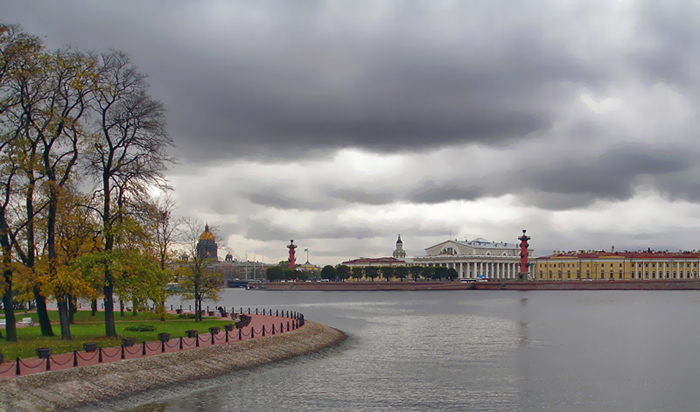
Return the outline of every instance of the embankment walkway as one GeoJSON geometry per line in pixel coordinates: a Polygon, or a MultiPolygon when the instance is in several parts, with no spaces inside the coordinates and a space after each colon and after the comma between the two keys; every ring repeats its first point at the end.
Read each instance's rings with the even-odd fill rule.
{"type": "Polygon", "coordinates": [[[191,337],[171,337],[167,340],[135,342],[132,346],[123,345],[105,348],[99,347],[93,352],[82,352],[77,351],[49,356],[45,358],[37,358],[17,359],[0,364],[0,380],[18,376],[24,376],[47,372],[64,370],[73,368],[140,358],[156,355],[164,354],[246,340],[266,336],[272,336],[293,331],[304,326],[304,316],[295,312],[254,311],[249,310],[251,319],[249,325],[239,329],[213,331],[209,333],[201,334],[191,337]]]}
{"type": "Polygon", "coordinates": [[[333,328],[312,322],[306,321],[304,326],[290,332],[251,339],[233,343],[216,345],[145,357],[45,373],[0,380],[0,411],[26,412],[45,411],[72,411],[84,406],[99,404],[105,408],[104,402],[118,401],[136,393],[181,383],[210,378],[318,351],[338,344],[348,338],[345,334],[333,328]]]}

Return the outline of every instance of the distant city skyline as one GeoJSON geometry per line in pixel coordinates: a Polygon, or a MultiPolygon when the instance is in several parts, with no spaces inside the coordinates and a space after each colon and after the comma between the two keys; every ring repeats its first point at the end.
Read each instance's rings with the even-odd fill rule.
{"type": "Polygon", "coordinates": [[[476,239],[515,243],[522,229],[527,229],[537,256],[556,250],[624,249],[699,250],[700,218],[700,146],[696,143],[700,125],[700,71],[699,3],[674,1],[484,2],[383,1],[227,2],[217,0],[152,2],[136,1],[38,0],[0,3],[0,18],[42,38],[49,49],[67,46],[104,53],[113,48],[124,51],[148,77],[151,95],[164,103],[178,163],[168,173],[179,216],[193,216],[217,228],[220,249],[270,262],[286,261],[289,238],[308,251],[310,262],[321,266],[359,257],[391,256],[396,237],[400,232],[407,256],[420,256],[426,247],[448,239],[476,239]]]}

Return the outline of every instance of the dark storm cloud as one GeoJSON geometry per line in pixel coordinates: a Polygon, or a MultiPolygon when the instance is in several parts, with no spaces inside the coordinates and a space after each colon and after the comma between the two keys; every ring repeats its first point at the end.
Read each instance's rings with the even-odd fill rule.
{"type": "Polygon", "coordinates": [[[316,154],[318,150],[352,147],[384,152],[415,152],[463,143],[500,144],[549,128],[556,101],[569,94],[561,82],[584,82],[595,78],[595,70],[577,67],[557,50],[538,50],[526,41],[515,46],[517,39],[495,40],[488,54],[476,49],[467,42],[446,47],[430,44],[403,45],[382,41],[365,45],[361,51],[327,42],[306,53],[309,59],[290,67],[286,61],[301,51],[301,41],[276,55],[274,60],[237,62],[224,77],[205,68],[207,83],[178,82],[177,111],[191,110],[193,118],[178,117],[171,123],[176,135],[198,136],[196,147],[190,139],[180,141],[188,156],[207,156],[211,159],[223,156],[285,156],[298,157],[316,154]],[[322,62],[333,58],[331,50],[336,47],[345,49],[347,63],[355,67],[350,75],[341,76],[322,62]]]}
{"type": "Polygon", "coordinates": [[[248,223],[249,228],[246,234],[246,238],[254,240],[265,241],[277,241],[281,239],[342,239],[347,238],[362,239],[373,238],[384,235],[384,232],[375,230],[365,227],[349,227],[335,226],[319,224],[304,228],[303,230],[295,229],[268,221],[256,219],[251,219],[248,223]]]}
{"type": "Polygon", "coordinates": [[[413,189],[406,197],[406,200],[413,203],[422,203],[435,204],[455,200],[460,200],[469,201],[478,199],[484,196],[488,192],[483,188],[470,186],[470,184],[466,183],[467,187],[461,186],[457,183],[453,183],[439,184],[434,181],[425,182],[421,187],[413,189]]]}
{"type": "Polygon", "coordinates": [[[307,195],[300,195],[276,193],[273,189],[271,192],[263,193],[251,193],[247,195],[248,200],[254,204],[260,206],[286,210],[292,209],[305,210],[326,210],[333,207],[333,203],[331,199],[324,199],[316,197],[311,197],[307,195]]]}
{"type": "MultiPolygon", "coordinates": [[[[583,90],[599,100],[616,94],[618,84],[640,80],[649,84],[671,84],[690,107],[699,105],[700,31],[696,22],[699,6],[692,2],[638,2],[629,11],[633,29],[620,26],[624,43],[616,44],[617,22],[609,23],[610,2],[575,2],[555,9],[550,2],[457,2],[441,9],[432,2],[362,2],[339,10],[346,2],[255,2],[251,4],[172,1],[165,3],[128,1],[96,2],[73,0],[62,2],[18,2],[0,5],[1,18],[22,24],[28,32],[42,36],[53,48],[67,44],[103,52],[114,46],[131,54],[139,68],[149,75],[153,94],[167,105],[169,129],[184,164],[270,158],[281,163],[301,158],[312,159],[348,147],[383,153],[395,152],[421,154],[441,149],[486,146],[501,153],[487,174],[471,170],[468,155],[440,179],[430,173],[430,164],[418,165],[399,181],[350,179],[338,183],[331,177],[305,178],[290,185],[273,180],[261,189],[238,188],[236,193],[259,208],[325,210],[350,204],[381,205],[399,202],[433,204],[511,194],[519,195],[524,203],[550,209],[566,209],[589,205],[600,199],[626,200],[641,182],[674,198],[700,199],[700,189],[694,181],[695,147],[679,153],[670,147],[619,147],[619,141],[635,141],[634,122],[648,120],[598,117],[577,102],[583,90]],[[529,144],[538,145],[523,160],[516,151],[529,144]]],[[[216,202],[215,212],[236,210],[233,198],[220,202],[221,194],[211,191],[188,201],[196,203],[216,202]]],[[[652,140],[686,140],[675,135],[694,128],[672,124],[652,140]]],[[[265,239],[282,229],[257,224],[249,228],[252,236],[265,239]]],[[[650,99],[644,90],[632,95],[642,101],[650,99]]],[[[255,180],[255,169],[238,171],[255,180]]]]}
{"type": "Polygon", "coordinates": [[[697,68],[700,63],[700,34],[697,17],[700,13],[700,4],[692,1],[672,1],[656,2],[641,2],[638,7],[639,19],[638,47],[630,56],[632,67],[637,68],[643,72],[643,79],[651,83],[662,82],[683,86],[683,93],[693,92],[698,97],[700,82],[697,72],[697,68]],[[692,86],[694,90],[686,90],[692,86]]]}
{"type": "MultiPolygon", "coordinates": [[[[325,222],[302,228],[292,228],[262,219],[250,219],[245,223],[249,228],[246,234],[247,239],[262,241],[273,241],[277,242],[283,239],[294,239],[296,244],[300,244],[311,239],[326,239],[330,240],[347,239],[364,240],[385,238],[393,229],[376,227],[368,228],[360,224],[356,226],[325,222]]],[[[442,226],[438,225],[425,228],[415,224],[410,227],[404,227],[401,233],[403,239],[440,236],[445,235],[455,228],[446,225],[442,226]]],[[[411,247],[425,247],[422,245],[415,245],[411,247]]]]}
{"type": "MultiPolygon", "coordinates": [[[[656,176],[673,175],[693,168],[695,153],[662,147],[647,148],[634,146],[627,146],[614,149],[597,156],[585,156],[574,158],[550,159],[536,168],[524,171],[519,175],[527,192],[526,198],[535,205],[549,209],[564,209],[587,206],[599,199],[614,200],[628,200],[634,193],[635,188],[640,182],[640,176],[656,176]]],[[[678,178],[670,177],[672,181],[678,178]]]]}
{"type": "MultiPolygon", "coordinates": [[[[300,5],[265,2],[219,8],[226,24],[204,20],[205,11],[213,10],[215,3],[170,2],[162,8],[139,2],[92,4],[75,0],[60,6],[43,2],[44,12],[33,15],[23,7],[5,16],[25,16],[30,30],[69,41],[80,48],[117,47],[133,55],[138,66],[149,75],[154,94],[164,100],[169,114],[169,129],[178,146],[177,153],[187,161],[221,161],[245,157],[312,157],[350,146],[380,152],[417,152],[466,143],[500,145],[549,129],[561,103],[571,98],[574,84],[596,89],[611,76],[596,59],[584,59],[572,53],[550,23],[548,2],[525,2],[457,3],[437,14],[430,2],[389,2],[380,7],[371,1],[354,10],[332,11],[343,2],[311,2],[300,5]],[[367,19],[376,8],[384,13],[378,29],[367,30],[367,19]],[[446,17],[458,20],[446,31],[446,17]],[[79,19],[70,5],[83,10],[79,19]]],[[[14,6],[3,6],[11,12],[14,6]]]]}
{"type": "Polygon", "coordinates": [[[350,203],[373,205],[380,205],[392,203],[400,198],[399,194],[396,190],[388,189],[379,190],[368,187],[362,188],[353,188],[333,189],[329,188],[327,192],[330,197],[338,199],[350,203]]]}

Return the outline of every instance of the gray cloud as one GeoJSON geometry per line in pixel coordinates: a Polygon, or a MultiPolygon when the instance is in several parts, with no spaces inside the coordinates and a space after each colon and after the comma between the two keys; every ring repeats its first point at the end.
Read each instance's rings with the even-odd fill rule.
{"type": "Polygon", "coordinates": [[[406,200],[413,203],[425,203],[432,204],[455,200],[462,200],[469,201],[479,199],[488,193],[486,188],[473,186],[472,182],[465,182],[461,185],[452,182],[444,184],[439,184],[434,181],[428,181],[421,186],[410,191],[406,196],[406,200]]]}
{"type": "MultiPolygon", "coordinates": [[[[448,35],[431,34],[440,19],[424,18],[433,8],[396,2],[383,27],[372,35],[359,30],[366,21],[361,11],[337,16],[318,3],[297,7],[283,6],[276,2],[259,2],[252,9],[269,17],[262,21],[250,21],[250,10],[235,7],[218,37],[203,31],[201,38],[182,43],[181,14],[168,9],[156,32],[147,22],[157,10],[148,7],[140,8],[142,13],[127,14],[125,8],[88,6],[89,19],[75,19],[69,7],[53,8],[51,18],[34,18],[44,32],[76,40],[78,47],[96,43],[83,38],[79,32],[100,21],[109,21],[95,37],[104,39],[125,37],[118,44],[135,56],[135,61],[149,74],[154,93],[167,101],[169,128],[178,146],[177,153],[187,161],[219,161],[243,157],[310,157],[345,147],[355,147],[380,152],[417,152],[447,145],[471,143],[498,145],[548,129],[561,101],[570,98],[574,84],[595,88],[608,76],[599,65],[572,55],[545,26],[532,25],[528,18],[539,18],[530,5],[483,5],[483,21],[470,18],[471,23],[454,25],[448,35]],[[114,23],[118,15],[133,29],[124,34],[123,25],[114,23]],[[324,25],[323,19],[341,19],[339,25],[324,25]],[[61,24],[54,14],[64,15],[72,24],[61,24]],[[486,28],[494,14],[499,18],[486,28]]],[[[479,9],[466,4],[454,6],[454,15],[479,16],[479,9]]],[[[173,9],[187,10],[183,3],[174,3],[173,9]]],[[[199,16],[195,12],[189,25],[197,25],[199,16]]]]}
{"type": "MultiPolygon", "coordinates": [[[[395,233],[428,240],[414,242],[415,251],[459,228],[459,212],[449,220],[390,219],[381,227],[331,219],[353,206],[352,218],[380,209],[391,217],[390,204],[413,208],[508,195],[542,215],[521,217],[545,245],[578,242],[596,246],[601,233],[591,232],[582,240],[555,233],[546,216],[553,211],[582,210],[599,201],[622,202],[647,189],[673,200],[700,201],[698,150],[694,141],[700,125],[694,113],[700,102],[700,26],[696,25],[697,3],[678,1],[642,1],[631,5],[604,1],[576,2],[553,8],[550,1],[454,3],[442,9],[433,2],[351,2],[334,1],[229,3],[169,1],[167,6],[154,2],[68,0],[2,3],[0,13],[6,21],[20,23],[30,33],[42,36],[51,48],[67,45],[103,51],[113,47],[131,53],[136,64],[148,75],[154,97],[164,101],[181,166],[172,174],[183,213],[236,222],[220,224],[223,233],[265,245],[266,253],[277,254],[291,237],[313,242],[318,254],[347,253],[369,255],[373,247],[391,247],[395,233]],[[325,163],[342,149],[401,155],[400,173],[329,173],[325,163]],[[267,218],[289,210],[322,215],[315,226],[301,230],[267,218]],[[620,99],[620,110],[598,110],[581,102],[583,93],[601,105],[607,98],[620,99]],[[259,171],[278,164],[283,172],[259,171]]],[[[651,246],[681,243],[649,228],[651,246]]],[[[486,225],[469,229],[487,232],[472,234],[490,238],[488,231],[507,237],[510,229],[486,225]]],[[[636,239],[620,234],[610,239],[634,247],[636,239]]]]}

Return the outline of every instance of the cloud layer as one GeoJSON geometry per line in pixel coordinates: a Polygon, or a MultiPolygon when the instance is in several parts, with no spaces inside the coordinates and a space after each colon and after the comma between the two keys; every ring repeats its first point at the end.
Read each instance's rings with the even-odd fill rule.
{"type": "Polygon", "coordinates": [[[607,247],[700,249],[694,246],[700,193],[697,108],[700,104],[700,27],[695,20],[699,6],[693,2],[619,1],[566,2],[358,1],[159,2],[70,0],[63,2],[40,1],[0,5],[3,21],[21,24],[28,32],[42,36],[51,48],[66,45],[101,51],[116,47],[129,53],[149,78],[153,95],[164,102],[180,163],[171,173],[182,215],[194,215],[220,228],[223,244],[242,258],[249,251],[273,261],[284,258],[284,246],[292,237],[310,248],[319,263],[333,263],[354,257],[388,255],[399,232],[411,254],[451,236],[511,241],[526,227],[537,251],[607,247]]]}

